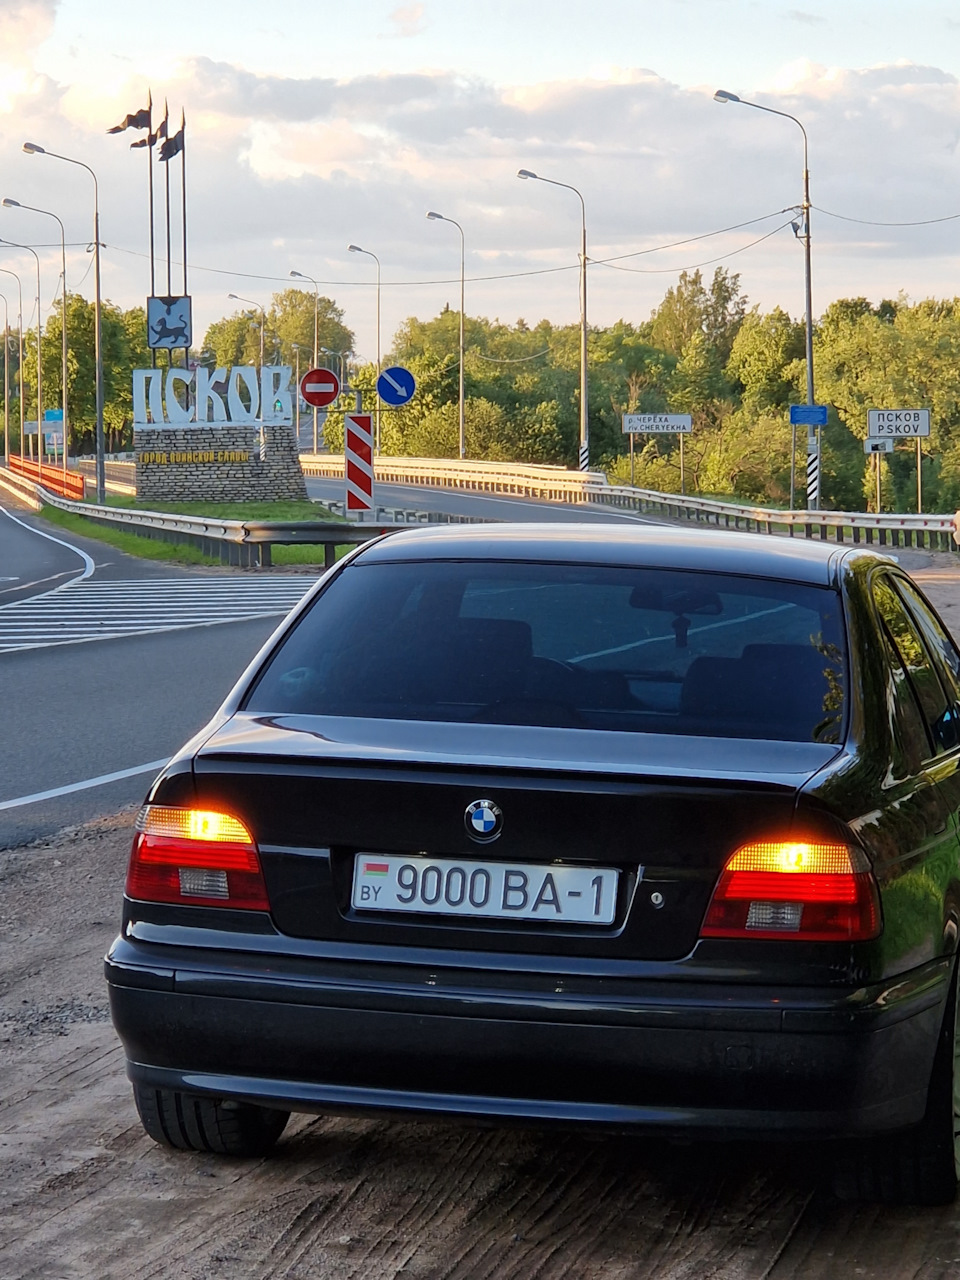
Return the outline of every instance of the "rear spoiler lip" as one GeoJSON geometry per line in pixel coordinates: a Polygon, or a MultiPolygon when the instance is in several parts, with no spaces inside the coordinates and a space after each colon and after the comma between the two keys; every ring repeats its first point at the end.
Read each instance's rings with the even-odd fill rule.
{"type": "Polygon", "coordinates": [[[843,752],[841,745],[627,733],[592,730],[406,721],[391,721],[312,716],[266,716],[239,712],[221,725],[198,749],[193,762],[197,775],[220,771],[226,765],[247,771],[262,765],[343,771],[360,768],[389,771],[495,771],[500,773],[618,777],[632,782],[665,782],[763,786],[798,792],[843,752]]]}

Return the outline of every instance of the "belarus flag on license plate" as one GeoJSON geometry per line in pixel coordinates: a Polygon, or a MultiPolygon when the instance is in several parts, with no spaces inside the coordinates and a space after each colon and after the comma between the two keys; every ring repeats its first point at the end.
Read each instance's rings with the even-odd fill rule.
{"type": "Polygon", "coordinates": [[[384,876],[388,874],[390,868],[388,863],[380,862],[365,862],[363,866],[363,875],[373,875],[384,876]]]}

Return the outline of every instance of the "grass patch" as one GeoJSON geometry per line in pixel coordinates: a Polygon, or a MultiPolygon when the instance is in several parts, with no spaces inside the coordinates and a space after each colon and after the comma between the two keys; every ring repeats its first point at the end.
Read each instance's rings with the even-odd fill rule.
{"type": "Polygon", "coordinates": [[[105,543],[124,553],[142,558],[180,564],[201,565],[220,565],[220,560],[206,555],[197,548],[187,545],[174,544],[141,536],[122,529],[109,527],[51,506],[45,506],[40,513],[44,519],[69,532],[105,543]]]}
{"type": "MultiPolygon", "coordinates": [[[[316,565],[322,568],[324,564],[324,547],[316,545],[303,544],[305,545],[272,545],[272,565],[316,565]]],[[[352,544],[337,545],[335,550],[337,561],[354,548],[352,544]]]]}
{"type": "Polygon", "coordinates": [[[123,508],[129,508],[220,519],[266,521],[340,521],[341,517],[335,517],[324,507],[308,500],[229,502],[192,501],[188,502],[148,502],[131,495],[108,494],[106,499],[107,505],[123,508]]]}

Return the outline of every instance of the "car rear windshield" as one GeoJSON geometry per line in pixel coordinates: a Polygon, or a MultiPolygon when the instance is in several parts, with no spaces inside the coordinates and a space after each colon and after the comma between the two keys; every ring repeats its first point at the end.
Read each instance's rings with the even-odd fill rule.
{"type": "Polygon", "coordinates": [[[840,740],[844,708],[845,654],[839,595],[833,590],[782,581],[673,570],[531,563],[433,561],[350,565],[328,586],[279,647],[246,700],[245,709],[255,712],[528,725],[834,743],[840,740]]]}

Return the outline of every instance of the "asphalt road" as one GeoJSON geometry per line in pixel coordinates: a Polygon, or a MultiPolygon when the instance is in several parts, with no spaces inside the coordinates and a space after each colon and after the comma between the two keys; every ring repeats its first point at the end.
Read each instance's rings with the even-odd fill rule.
{"type": "MultiPolygon", "coordinates": [[[[578,504],[557,503],[420,486],[378,483],[374,492],[378,505],[421,511],[434,511],[450,515],[502,521],[543,522],[660,523],[652,518],[612,509],[604,509],[578,504]]],[[[308,496],[321,501],[344,501],[344,483],[342,479],[307,476],[308,496]]]]}
{"type": "MultiPolygon", "coordinates": [[[[205,723],[281,618],[271,617],[91,642],[0,652],[0,848],[16,846],[140,801],[153,775],[148,772],[102,785],[10,808],[7,802],[165,759],[205,723]]],[[[63,535],[77,551],[39,535],[60,533],[32,515],[0,507],[0,564],[6,581],[0,582],[0,606],[49,591],[85,573],[95,581],[151,581],[196,578],[198,573],[129,557],[92,540],[63,535]]],[[[208,572],[222,582],[222,572],[208,572]]]]}
{"type": "MultiPolygon", "coordinates": [[[[0,653],[0,848],[12,847],[139,802],[151,780],[151,772],[13,806],[9,803],[165,759],[203,725],[280,620],[279,616],[255,620],[0,653]]],[[[0,508],[0,607],[41,596],[71,581],[157,582],[197,578],[199,572],[132,558],[93,540],[67,535],[7,501],[0,508]]],[[[521,499],[385,484],[377,490],[381,504],[499,520],[567,522],[572,521],[650,523],[630,514],[521,499]]],[[[343,481],[308,479],[311,497],[342,499],[343,481]]]]}

